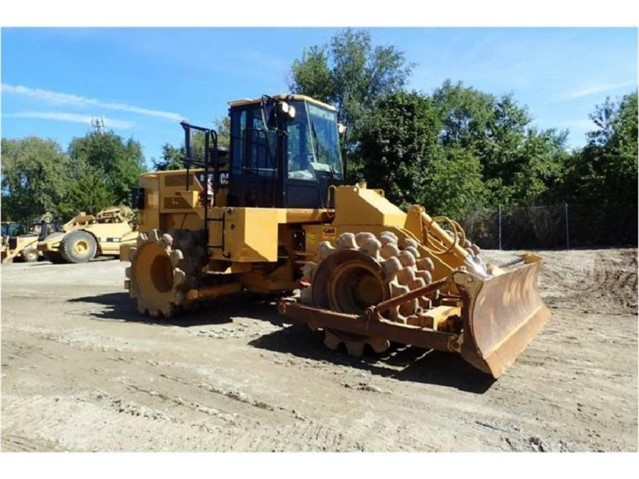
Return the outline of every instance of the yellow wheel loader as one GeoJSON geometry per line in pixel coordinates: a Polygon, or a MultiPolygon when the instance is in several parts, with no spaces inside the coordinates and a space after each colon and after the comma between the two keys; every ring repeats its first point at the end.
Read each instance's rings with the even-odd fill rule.
{"type": "Polygon", "coordinates": [[[208,303],[213,299],[242,291],[279,296],[278,310],[285,317],[324,332],[325,344],[332,350],[343,344],[350,354],[361,355],[366,347],[382,353],[393,343],[457,353],[475,367],[497,378],[515,359],[549,319],[550,313],[541,300],[536,282],[542,258],[528,253],[506,268],[484,263],[478,247],[469,241],[459,223],[444,217],[431,217],[417,204],[403,211],[386,199],[382,190],[345,184],[335,108],[299,94],[230,102],[231,141],[228,151],[218,148],[216,131],[182,122],[185,135],[185,170],[144,173],[133,193],[134,207],[138,209],[139,232],[136,245],[128,249],[125,286],[142,314],[165,318],[208,303]],[[192,138],[199,130],[205,137],[204,154],[195,155],[192,138]],[[299,299],[284,298],[299,289],[299,299]]]}
{"type": "Polygon", "coordinates": [[[40,255],[36,247],[38,240],[38,234],[28,234],[17,236],[7,237],[3,239],[2,252],[1,251],[2,260],[2,264],[12,263],[14,261],[33,262],[37,261],[40,255]]]}
{"type": "Polygon", "coordinates": [[[105,256],[120,257],[120,246],[123,242],[134,241],[138,234],[132,223],[133,212],[129,207],[123,206],[121,207],[113,207],[102,210],[95,215],[88,215],[82,212],[73,218],[62,227],[62,231],[50,234],[37,243],[37,250],[43,254],[45,258],[55,264],[66,263],[82,263],[87,262],[97,256],[105,256]]]}
{"type": "MultiPolygon", "coordinates": [[[[5,224],[3,222],[2,250],[1,250],[2,264],[10,263],[14,261],[33,262],[37,261],[43,254],[37,250],[38,241],[43,238],[43,232],[54,232],[57,226],[53,222],[53,216],[49,213],[45,213],[36,221],[32,223],[29,234],[19,235],[5,234],[4,229],[5,224]]],[[[7,225],[7,233],[9,225],[7,225]]]]}

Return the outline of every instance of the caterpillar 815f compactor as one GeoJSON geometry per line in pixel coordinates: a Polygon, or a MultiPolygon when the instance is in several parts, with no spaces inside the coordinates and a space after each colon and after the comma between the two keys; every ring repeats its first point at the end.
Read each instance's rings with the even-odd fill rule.
{"type": "Polygon", "coordinates": [[[487,265],[455,220],[430,217],[421,205],[403,211],[386,199],[382,190],[345,184],[335,108],[299,94],[230,102],[231,141],[228,149],[218,148],[216,131],[184,123],[185,170],[144,173],[133,195],[139,223],[138,243],[120,255],[129,257],[125,285],[142,314],[167,317],[225,295],[242,291],[285,296],[301,288],[298,299],[280,299],[278,309],[286,317],[323,331],[326,345],[334,349],[343,343],[350,354],[361,355],[366,344],[379,353],[389,348],[390,342],[458,353],[472,365],[496,378],[510,365],[548,320],[550,313],[541,300],[536,284],[541,258],[527,253],[507,267],[487,265]],[[195,149],[194,133],[204,136],[204,148],[195,149]]]}

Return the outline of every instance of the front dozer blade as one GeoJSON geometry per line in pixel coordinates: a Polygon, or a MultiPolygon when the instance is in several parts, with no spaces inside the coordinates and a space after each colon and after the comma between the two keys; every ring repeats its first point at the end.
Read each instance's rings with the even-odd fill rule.
{"type": "Polygon", "coordinates": [[[487,279],[482,279],[470,273],[459,271],[453,272],[453,279],[461,294],[466,307],[462,308],[462,317],[464,326],[461,354],[464,359],[479,369],[497,378],[510,366],[542,328],[550,317],[550,311],[542,302],[537,285],[537,278],[542,261],[540,260],[487,279]]]}

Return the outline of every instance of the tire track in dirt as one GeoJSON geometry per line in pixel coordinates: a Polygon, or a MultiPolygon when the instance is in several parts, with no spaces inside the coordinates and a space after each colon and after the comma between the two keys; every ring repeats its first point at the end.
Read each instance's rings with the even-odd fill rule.
{"type": "Polygon", "coordinates": [[[180,392],[177,402],[196,412],[200,412],[217,418],[221,416],[223,423],[218,426],[232,427],[234,439],[231,444],[225,441],[215,445],[222,450],[239,451],[321,451],[325,450],[338,451],[361,451],[361,447],[330,426],[310,420],[293,409],[281,406],[273,405],[251,396],[235,388],[228,388],[209,384],[202,382],[195,384],[187,381],[183,378],[171,377],[161,373],[159,381],[154,381],[154,388],[180,392]]]}
{"type": "Polygon", "coordinates": [[[621,258],[611,258],[604,252],[596,255],[593,267],[582,281],[581,290],[575,291],[573,298],[580,301],[589,308],[600,304],[603,298],[609,299],[608,312],[617,314],[630,313],[637,308],[636,296],[637,292],[637,260],[634,254],[625,255],[621,258]]]}
{"type": "Polygon", "coordinates": [[[34,346],[30,344],[21,344],[9,343],[7,342],[2,344],[2,367],[5,368],[14,367],[19,362],[26,362],[33,363],[32,359],[48,360],[56,358],[54,354],[49,353],[43,346],[34,346]]]}
{"type": "MultiPolygon", "coordinates": [[[[297,450],[302,443],[310,450],[323,451],[322,441],[327,441],[329,450],[359,450],[358,446],[346,444],[344,439],[339,440],[340,433],[327,431],[326,426],[306,424],[296,411],[268,403],[237,388],[205,383],[200,375],[189,374],[175,363],[129,358],[139,363],[135,373],[122,373],[121,368],[129,361],[120,352],[102,348],[96,349],[81,341],[60,337],[37,328],[29,328],[29,333],[19,329],[12,331],[12,335],[38,337],[40,344],[46,344],[48,348],[17,343],[15,336],[4,352],[10,365],[47,363],[52,370],[62,372],[69,367],[69,359],[84,357],[87,368],[74,370],[74,376],[71,381],[72,389],[66,388],[64,401],[74,403],[76,419],[86,415],[88,425],[98,415],[93,411],[100,410],[103,417],[110,417],[110,428],[117,430],[129,428],[133,419],[137,424],[136,429],[192,428],[199,435],[214,435],[202,442],[214,450],[243,451],[297,450]],[[99,373],[90,365],[100,360],[103,365],[99,373]],[[273,431],[288,431],[283,435],[273,438],[273,431]],[[219,434],[219,430],[233,431],[233,435],[219,434]],[[19,355],[21,362],[17,364],[15,360],[19,355]],[[300,423],[307,425],[303,428],[298,427],[300,423]]],[[[60,425],[61,417],[53,421],[54,431],[50,433],[45,421],[36,419],[18,423],[6,423],[7,427],[14,429],[29,429],[34,422],[39,423],[39,432],[52,437],[65,435],[65,429],[60,425]]],[[[52,416],[51,408],[40,404],[27,406],[52,416]]],[[[170,450],[183,447],[177,441],[166,446],[170,450]]],[[[113,450],[121,450],[120,441],[107,447],[113,450]]],[[[8,410],[7,414],[26,418],[24,414],[8,410]]],[[[80,450],[91,450],[90,442],[85,446],[80,446],[80,450]]],[[[52,386],[55,390],[56,376],[50,378],[52,386]]],[[[69,443],[68,448],[78,448],[77,443],[69,443]]],[[[33,445],[35,450],[43,446],[33,445]]]]}
{"type": "Polygon", "coordinates": [[[237,389],[226,389],[199,381],[194,383],[184,378],[169,377],[166,373],[161,373],[151,381],[141,384],[139,377],[136,384],[131,384],[130,379],[125,379],[126,388],[130,392],[127,396],[143,406],[167,408],[168,405],[173,410],[172,414],[186,415],[178,412],[180,408],[188,409],[189,413],[199,413],[208,418],[219,419],[220,425],[242,422],[267,423],[274,426],[289,421],[293,418],[293,414],[283,408],[277,407],[255,398],[237,389]]]}
{"type": "Polygon", "coordinates": [[[48,451],[53,452],[60,451],[64,451],[57,442],[46,440],[41,438],[27,437],[12,433],[4,434],[3,432],[2,437],[1,446],[0,448],[2,452],[35,452],[48,451]]]}
{"type": "Polygon", "coordinates": [[[47,404],[51,402],[50,398],[38,395],[32,397],[24,404],[11,401],[12,396],[3,397],[2,406],[2,450],[15,451],[26,451],[65,450],[63,446],[49,434],[55,422],[49,421],[42,421],[42,412],[48,408],[47,404]],[[24,431],[38,431],[35,435],[24,431]],[[28,414],[22,411],[27,405],[28,414]]]}
{"type": "Polygon", "coordinates": [[[319,423],[316,421],[305,421],[301,420],[300,423],[289,425],[282,429],[277,429],[275,438],[262,437],[257,444],[248,444],[248,450],[253,450],[254,447],[261,447],[265,446],[274,452],[346,452],[363,451],[363,445],[347,437],[347,431],[340,431],[328,424],[319,423]]]}
{"type": "Polygon", "coordinates": [[[576,260],[567,267],[565,261],[558,261],[557,254],[546,253],[545,261],[540,274],[540,289],[543,297],[550,307],[566,309],[578,309],[585,313],[596,312],[611,314],[637,314],[637,250],[617,250],[613,252],[605,250],[591,252],[575,252],[578,257],[580,253],[588,258],[582,261],[576,260]],[[607,304],[604,312],[600,310],[603,303],[607,304]]]}

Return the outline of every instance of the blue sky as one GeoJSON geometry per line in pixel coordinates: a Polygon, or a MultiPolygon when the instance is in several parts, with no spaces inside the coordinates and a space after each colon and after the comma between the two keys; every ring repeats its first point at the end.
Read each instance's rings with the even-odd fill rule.
{"type": "MultiPolygon", "coordinates": [[[[2,137],[15,138],[33,135],[55,139],[65,150],[72,138],[89,132],[91,117],[104,117],[107,127],[123,137],[140,140],[149,166],[153,157],[159,158],[163,142],[179,145],[182,140],[181,117],[204,126],[227,114],[227,102],[235,99],[286,92],[291,62],[301,57],[304,48],[327,43],[342,27],[320,27],[112,28],[29,28],[3,27],[1,33],[1,91],[2,137]]],[[[415,64],[409,87],[429,94],[447,78],[495,95],[512,94],[519,105],[526,106],[539,128],[569,129],[569,146],[583,147],[586,132],[593,128],[588,115],[608,97],[616,99],[637,89],[637,27],[573,27],[567,28],[533,27],[398,27],[364,28],[369,31],[374,45],[391,45],[404,52],[407,60],[415,64]]]]}

